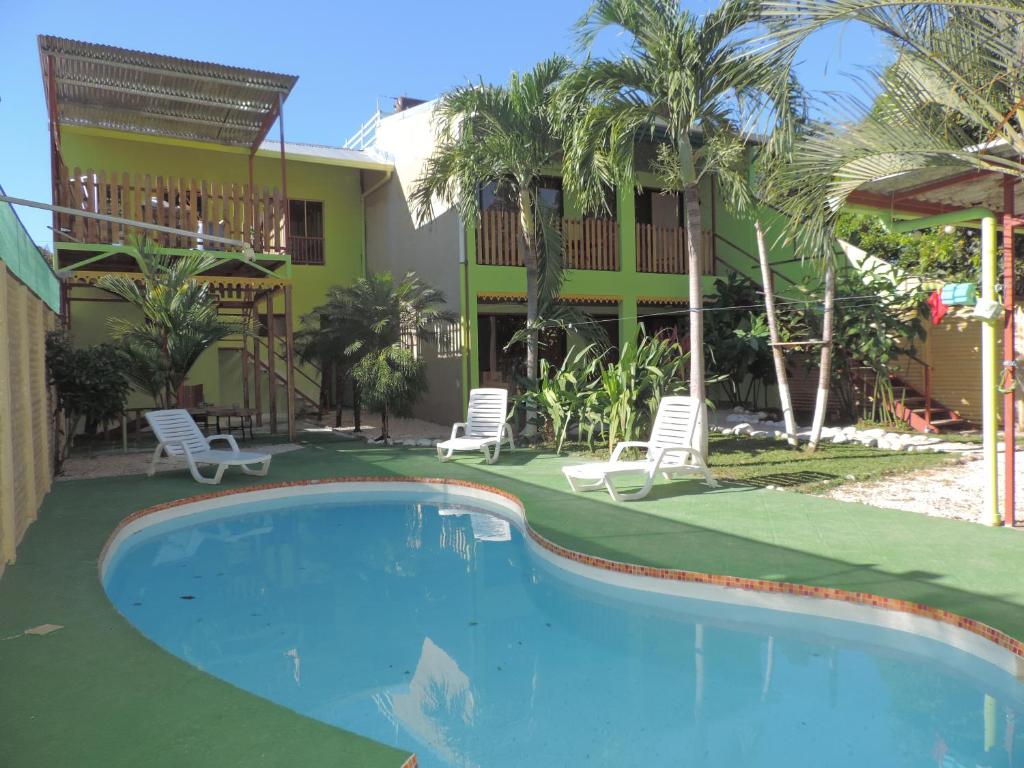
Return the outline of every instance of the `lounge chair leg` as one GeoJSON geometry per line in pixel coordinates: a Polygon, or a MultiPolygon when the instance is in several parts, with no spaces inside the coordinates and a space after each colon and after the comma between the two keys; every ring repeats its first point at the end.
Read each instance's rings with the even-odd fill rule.
{"type": "Polygon", "coordinates": [[[254,470],[249,468],[251,465],[240,465],[242,472],[247,475],[254,476],[258,476],[262,477],[268,474],[272,458],[270,455],[263,461],[259,463],[259,468],[254,470]]]}
{"type": "MultiPolygon", "coordinates": [[[[506,423],[503,425],[503,429],[502,436],[507,436],[508,444],[510,451],[515,451],[515,448],[512,430],[510,425],[506,423]]],[[[500,440],[499,443],[500,446],[500,440]]]]}
{"type": "Polygon", "coordinates": [[[450,448],[445,452],[439,444],[436,447],[438,459],[442,462],[446,462],[451,459],[451,458],[455,450],[450,448]]]}
{"type": "Polygon", "coordinates": [[[499,437],[498,442],[494,445],[493,450],[487,460],[487,464],[493,464],[497,462],[500,454],[501,445],[501,441],[499,437]]]}
{"type": "Polygon", "coordinates": [[[190,455],[186,452],[186,457],[189,468],[194,480],[199,483],[213,485],[219,484],[227,467],[227,464],[218,464],[215,474],[212,478],[206,478],[200,472],[197,465],[190,455]]]}
{"type": "Polygon", "coordinates": [[[605,484],[612,498],[617,501],[630,501],[639,500],[645,497],[650,491],[657,473],[652,472],[648,474],[644,484],[638,491],[626,494],[616,491],[609,476],[605,478],[605,484]]]}
{"type": "Polygon", "coordinates": [[[703,458],[699,456],[694,456],[697,466],[702,470],[705,484],[713,488],[719,487],[719,483],[713,476],[703,458]]]}
{"type": "Polygon", "coordinates": [[[152,476],[155,474],[157,465],[163,451],[164,447],[162,443],[157,446],[154,452],[149,466],[146,472],[147,476],[152,476]]]}

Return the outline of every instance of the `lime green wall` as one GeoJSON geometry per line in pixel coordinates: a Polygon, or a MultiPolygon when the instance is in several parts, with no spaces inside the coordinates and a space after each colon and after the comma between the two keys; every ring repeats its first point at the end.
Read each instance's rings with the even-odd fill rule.
{"type": "MultiPolygon", "coordinates": [[[[286,162],[288,197],[323,201],[325,226],[325,266],[294,266],[292,272],[294,325],[298,327],[300,317],[322,302],[329,286],[348,283],[364,273],[362,195],[359,169],[292,158],[286,162]]],[[[118,132],[63,128],[62,153],[66,167],[181,177],[248,184],[248,154],[243,150],[188,142],[158,141],[153,138],[118,132]]],[[[190,373],[189,383],[203,383],[205,399],[222,405],[241,402],[240,354],[230,355],[215,349],[204,354],[190,373]]],[[[106,318],[124,309],[113,303],[75,302],[72,306],[73,336],[83,344],[107,340],[106,318]]],[[[278,157],[258,155],[253,165],[256,186],[280,186],[280,162],[278,157]]],[[[265,376],[262,383],[264,408],[267,401],[268,383],[265,376]]],[[[283,387],[279,387],[280,413],[284,413],[283,387]]],[[[276,314],[285,311],[280,296],[275,307],[276,314]]],[[[238,340],[221,343],[221,347],[238,347],[238,340]]],[[[87,295],[77,288],[74,295],[87,295]]]]}
{"type": "MultiPolygon", "coordinates": [[[[633,338],[637,328],[638,298],[675,299],[686,304],[689,289],[687,276],[636,272],[635,200],[632,189],[619,189],[617,193],[620,264],[619,271],[567,270],[563,294],[605,297],[619,303],[619,344],[633,338]]],[[[702,277],[705,295],[713,294],[716,277],[735,271],[761,283],[756,247],[753,212],[740,216],[730,211],[718,191],[708,179],[701,184],[702,224],[705,231],[715,230],[716,275],[702,277]]],[[[470,386],[479,386],[478,296],[482,294],[526,293],[526,277],[524,268],[476,264],[476,232],[473,226],[467,228],[468,294],[463,311],[463,321],[469,329],[470,351],[470,386]]],[[[770,262],[783,279],[777,281],[777,290],[784,294],[789,284],[786,278],[798,283],[808,268],[793,259],[792,249],[777,242],[783,220],[775,210],[760,207],[756,213],[765,229],[770,262]]],[[[657,178],[647,173],[639,173],[638,182],[645,186],[658,188],[657,178]]],[[[570,200],[565,200],[566,217],[580,215],[570,200]]]]}

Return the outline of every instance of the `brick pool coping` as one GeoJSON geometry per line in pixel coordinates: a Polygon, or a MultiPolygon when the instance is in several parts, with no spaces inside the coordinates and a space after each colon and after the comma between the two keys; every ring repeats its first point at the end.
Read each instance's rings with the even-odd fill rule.
{"type": "MultiPolygon", "coordinates": [[[[129,525],[147,516],[177,507],[225,497],[286,488],[349,483],[369,483],[424,484],[459,487],[481,491],[505,498],[518,506],[522,511],[523,524],[529,537],[542,548],[555,555],[584,565],[622,574],[750,591],[832,600],[913,615],[968,631],[1010,652],[1019,659],[1024,660],[1024,643],[1009,635],[982,622],[942,609],[911,601],[830,587],[811,586],[790,582],[732,576],[695,571],[639,565],[598,557],[564,547],[543,536],[530,525],[525,504],[518,496],[502,489],[483,483],[447,478],[412,476],[349,476],[319,479],[276,482],[223,490],[181,498],[141,509],[123,518],[111,533],[101,551],[97,563],[102,564],[120,532],[129,525]]],[[[413,753],[399,768],[418,768],[417,757],[413,753]]]]}

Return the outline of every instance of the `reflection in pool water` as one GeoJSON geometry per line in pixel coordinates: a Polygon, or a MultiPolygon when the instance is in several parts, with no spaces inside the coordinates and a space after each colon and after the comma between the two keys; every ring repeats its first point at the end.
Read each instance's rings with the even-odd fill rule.
{"type": "Polygon", "coordinates": [[[534,553],[517,527],[482,510],[450,502],[428,503],[400,490],[380,494],[348,493],[246,503],[153,525],[119,545],[108,564],[104,583],[113,602],[141,631],[167,650],[217,677],[317,719],[417,753],[423,768],[446,766],[618,766],[830,766],[966,766],[1007,767],[1024,760],[1024,740],[1015,730],[1016,713],[1024,710],[1024,686],[994,667],[936,642],[863,625],[628,590],[569,574],[534,553]]]}

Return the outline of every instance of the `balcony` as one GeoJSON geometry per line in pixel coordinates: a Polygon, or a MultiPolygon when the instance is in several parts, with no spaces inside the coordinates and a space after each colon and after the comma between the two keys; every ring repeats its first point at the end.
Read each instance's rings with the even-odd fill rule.
{"type": "MultiPolygon", "coordinates": [[[[688,261],[686,247],[685,229],[681,227],[661,227],[648,224],[636,224],[637,271],[644,273],[675,274],[683,275],[688,273],[688,261]]],[[[715,273],[713,251],[711,247],[711,232],[701,232],[701,257],[703,269],[702,274],[711,275],[715,273]]]]}
{"type": "Polygon", "coordinates": [[[324,237],[289,235],[288,240],[288,250],[293,265],[321,265],[325,264],[324,253],[324,237]]]}
{"type": "MultiPolygon", "coordinates": [[[[617,271],[620,267],[617,221],[608,219],[561,219],[564,266],[569,269],[617,271]]],[[[524,266],[519,241],[519,218],[517,213],[504,210],[490,210],[482,213],[476,240],[476,264],[498,266],[524,266]]]]}
{"type": "MultiPolygon", "coordinates": [[[[155,246],[166,249],[199,249],[207,251],[229,252],[241,249],[203,239],[204,234],[250,242],[257,256],[256,262],[271,270],[283,262],[280,258],[260,260],[259,254],[285,254],[283,223],[286,207],[283,197],[277,189],[250,187],[246,184],[122,172],[108,173],[101,171],[62,168],[54,187],[54,202],[59,206],[192,232],[195,236],[162,232],[149,232],[155,246]]],[[[60,266],[65,267],[67,258],[77,262],[87,245],[105,246],[129,243],[133,236],[143,231],[128,224],[103,221],[67,213],[55,215],[60,266]],[[77,252],[69,255],[62,253],[61,245],[77,252]]],[[[112,256],[92,265],[93,269],[117,269],[125,259],[112,256]]],[[[306,252],[315,255],[316,247],[308,244],[306,252]]],[[[321,242],[318,257],[324,258],[321,242]]]]}

